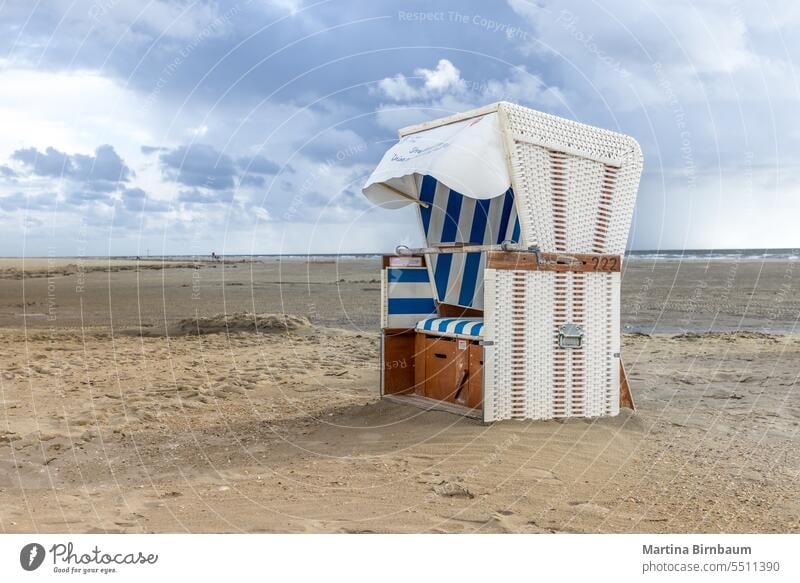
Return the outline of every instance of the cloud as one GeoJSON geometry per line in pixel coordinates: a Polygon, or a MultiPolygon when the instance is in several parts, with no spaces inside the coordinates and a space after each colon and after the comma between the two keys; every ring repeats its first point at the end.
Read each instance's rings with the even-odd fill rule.
{"type": "Polygon", "coordinates": [[[281,169],[280,165],[262,156],[256,156],[251,158],[243,157],[238,160],[238,164],[240,168],[250,173],[269,175],[276,175],[281,169]]]}
{"type": "MultiPolygon", "coordinates": [[[[663,103],[666,96],[658,77],[667,77],[683,103],[705,101],[716,80],[743,81],[752,76],[762,82],[776,83],[789,83],[793,75],[793,63],[786,46],[775,46],[764,37],[766,20],[755,3],[731,5],[723,2],[693,2],[686,0],[652,5],[615,0],[602,3],[587,3],[577,0],[531,2],[527,0],[508,0],[509,6],[533,28],[532,41],[520,45],[522,54],[551,59],[568,84],[588,83],[587,93],[603,92],[615,108],[663,103]]],[[[775,7],[771,19],[776,25],[771,27],[772,35],[781,35],[780,27],[796,27],[800,11],[786,3],[775,7]]],[[[743,84],[737,82],[737,90],[725,89],[714,97],[721,99],[745,98],[749,92],[743,84]]],[[[796,55],[796,45],[788,48],[796,55]]]]}
{"type": "Polygon", "coordinates": [[[442,92],[448,90],[457,90],[464,85],[460,72],[448,59],[443,59],[438,62],[436,69],[432,70],[423,68],[419,68],[415,70],[415,75],[421,75],[425,81],[424,86],[425,90],[435,92],[442,92]]]}
{"type": "Polygon", "coordinates": [[[252,174],[244,174],[240,180],[240,186],[245,187],[253,187],[260,188],[264,186],[266,182],[264,176],[252,174]]]}
{"type": "Polygon", "coordinates": [[[0,197],[0,208],[5,211],[12,212],[18,210],[45,210],[53,208],[57,202],[57,197],[56,193],[50,192],[44,192],[36,194],[26,194],[22,192],[13,192],[15,193],[0,197]]]}
{"type": "MultiPolygon", "coordinates": [[[[507,77],[467,80],[453,76],[452,70],[457,75],[459,70],[448,61],[442,60],[436,68],[444,72],[437,76],[436,87],[445,82],[450,89],[444,92],[428,88],[428,81],[420,88],[412,88],[407,92],[403,89],[395,91],[393,99],[396,103],[379,105],[377,113],[378,123],[383,127],[394,130],[398,128],[452,113],[456,113],[499,101],[510,101],[554,112],[564,112],[567,108],[567,98],[560,88],[546,84],[540,76],[530,72],[523,65],[509,69],[507,77]],[[449,66],[442,67],[442,62],[447,62],[449,66]]],[[[401,77],[405,83],[405,77],[400,74],[393,77],[390,92],[400,86],[396,82],[401,77]]],[[[435,71],[424,69],[433,75],[435,71]]],[[[381,88],[386,94],[386,85],[381,88]]]]}
{"type": "Polygon", "coordinates": [[[638,196],[632,244],[637,248],[792,246],[792,233],[786,222],[798,190],[797,165],[791,153],[800,147],[800,130],[795,113],[798,94],[796,68],[800,52],[800,43],[796,42],[800,11],[794,3],[778,3],[766,13],[759,3],[692,2],[688,1],[643,4],[612,0],[604,2],[508,0],[510,5],[532,30],[531,42],[519,44],[521,54],[547,63],[550,77],[560,79],[574,107],[571,117],[631,134],[641,143],[645,158],[645,171],[638,196]],[[772,182],[757,182],[770,175],[772,182]]]}
{"type": "Polygon", "coordinates": [[[194,138],[198,138],[203,137],[207,135],[209,130],[208,126],[203,124],[199,126],[187,129],[187,133],[194,138]]]}
{"type": "Polygon", "coordinates": [[[396,101],[407,101],[417,99],[422,99],[442,94],[446,91],[462,92],[466,86],[459,70],[448,59],[440,59],[435,69],[416,68],[414,74],[423,79],[423,84],[414,88],[404,74],[400,73],[392,77],[387,77],[378,82],[378,87],[386,97],[396,101]]]}
{"type": "Polygon", "coordinates": [[[48,147],[43,153],[34,148],[19,149],[12,154],[11,159],[21,162],[24,165],[34,174],[39,176],[60,177],[69,175],[72,169],[72,163],[68,155],[59,151],[52,147],[48,147]]]}
{"type": "Polygon", "coordinates": [[[31,174],[41,177],[58,178],[66,178],[80,183],[89,190],[100,192],[112,192],[117,189],[120,183],[128,182],[133,174],[131,170],[117,153],[112,146],[106,144],[96,148],[94,156],[81,154],[68,154],[51,147],[46,148],[44,152],[40,152],[36,147],[18,149],[11,155],[11,159],[21,163],[31,174]]]}
{"type": "Polygon", "coordinates": [[[225,204],[233,202],[233,193],[228,191],[216,192],[207,192],[196,189],[179,192],[178,201],[183,203],[203,205],[218,204],[225,204]]]}
{"type": "Polygon", "coordinates": [[[71,158],[75,170],[72,175],[74,179],[88,182],[103,181],[110,183],[129,182],[132,172],[111,145],[103,145],[96,148],[94,157],[75,153],[71,158]]]}
{"type": "Polygon", "coordinates": [[[128,211],[133,212],[148,212],[159,213],[169,211],[172,207],[167,203],[162,201],[158,201],[148,197],[146,192],[140,188],[127,188],[122,191],[121,196],[124,208],[128,211]]]}
{"type": "Polygon", "coordinates": [[[223,190],[233,188],[236,174],[236,168],[232,158],[220,152],[210,145],[192,144],[178,147],[161,154],[159,158],[164,175],[170,180],[189,186],[214,190],[223,190]]]}
{"type": "MultiPolygon", "coordinates": [[[[76,9],[73,2],[66,0],[51,0],[45,13],[47,17],[76,33],[80,32],[82,38],[91,34],[117,40],[129,35],[135,38],[142,37],[150,40],[161,37],[187,41],[202,35],[211,37],[225,34],[229,29],[229,24],[219,12],[216,3],[205,1],[189,2],[185,0],[152,0],[144,7],[128,2],[116,0],[100,0],[85,3],[82,9],[76,9]]],[[[26,18],[44,20],[43,16],[25,2],[11,5],[8,9],[16,20],[26,18]]]]}
{"type": "MultiPolygon", "coordinates": [[[[45,253],[56,231],[47,212],[56,207],[60,237],[75,237],[81,224],[98,228],[91,252],[107,253],[109,221],[147,227],[148,245],[183,252],[189,241],[215,239],[226,225],[235,225],[245,252],[253,243],[247,228],[257,216],[270,222],[257,250],[266,250],[285,234],[294,251],[309,248],[308,233],[294,224],[319,224],[315,250],[336,248],[343,224],[370,213],[347,237],[347,248],[377,249],[418,228],[412,212],[383,214],[365,204],[357,191],[400,127],[504,99],[635,136],[644,147],[646,172],[637,207],[636,245],[697,246],[723,241],[752,246],[790,236],[791,204],[769,206],[768,201],[792,199],[800,181],[788,178],[800,140],[795,65],[800,59],[797,3],[738,3],[677,1],[642,5],[616,0],[594,4],[573,0],[451,1],[441,5],[443,21],[408,22],[378,3],[238,2],[228,5],[213,0],[155,0],[146,4],[100,0],[82,9],[70,0],[53,0],[47,3],[6,2],[0,21],[0,173],[0,246],[16,250],[21,211],[44,218],[41,240],[26,239],[26,252],[45,253]],[[725,217],[763,217],[736,228],[730,238],[709,239],[709,233],[719,233],[708,206],[724,195],[725,217]],[[759,167],[776,179],[762,188],[742,188],[759,167]],[[96,152],[97,144],[114,145],[112,152],[96,152]],[[689,169],[699,174],[692,188],[689,169]]],[[[421,0],[413,0],[403,8],[418,14],[429,9],[421,0]]]]}
{"type": "Polygon", "coordinates": [[[412,87],[404,74],[398,74],[393,77],[388,77],[381,80],[378,84],[379,89],[383,92],[385,96],[393,100],[398,101],[412,100],[418,97],[421,92],[420,89],[412,87]]]}
{"type": "Polygon", "coordinates": [[[65,204],[80,206],[89,203],[97,202],[109,205],[113,203],[111,196],[106,192],[94,190],[89,190],[77,189],[67,193],[65,197],[65,204]]]}

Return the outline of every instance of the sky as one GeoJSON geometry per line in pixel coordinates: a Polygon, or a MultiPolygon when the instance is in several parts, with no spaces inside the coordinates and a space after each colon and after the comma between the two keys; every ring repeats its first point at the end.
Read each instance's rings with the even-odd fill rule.
{"type": "Polygon", "coordinates": [[[0,0],[0,256],[297,253],[386,252],[400,243],[421,243],[412,208],[392,212],[372,206],[360,195],[360,187],[403,126],[502,100],[628,134],[639,141],[646,159],[629,244],[632,249],[664,249],[800,247],[799,80],[794,65],[800,55],[800,4],[792,1],[695,1],[549,0],[467,1],[245,0],[222,2],[179,0],[51,0],[44,2],[0,0]]]}

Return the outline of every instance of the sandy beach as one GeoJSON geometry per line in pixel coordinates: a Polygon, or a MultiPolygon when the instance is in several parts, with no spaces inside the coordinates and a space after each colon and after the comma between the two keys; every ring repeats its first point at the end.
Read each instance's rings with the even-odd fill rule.
{"type": "Polygon", "coordinates": [[[800,337],[794,334],[800,307],[795,261],[626,261],[623,272],[623,354],[638,409],[614,418],[544,422],[506,422],[487,425],[442,412],[427,412],[378,399],[379,259],[267,259],[256,261],[45,259],[0,259],[0,531],[18,532],[799,532],[800,518],[797,383],[800,337]]]}

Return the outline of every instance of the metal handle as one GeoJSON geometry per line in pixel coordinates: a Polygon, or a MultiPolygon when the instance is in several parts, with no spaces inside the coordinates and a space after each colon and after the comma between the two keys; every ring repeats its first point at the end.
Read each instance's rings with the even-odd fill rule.
{"type": "Polygon", "coordinates": [[[504,241],[503,243],[490,245],[463,243],[449,243],[442,246],[417,248],[410,248],[405,245],[398,245],[395,250],[395,253],[400,256],[415,255],[427,255],[457,253],[476,253],[490,251],[523,252],[528,251],[538,253],[539,248],[535,246],[530,247],[511,241],[504,241]]]}

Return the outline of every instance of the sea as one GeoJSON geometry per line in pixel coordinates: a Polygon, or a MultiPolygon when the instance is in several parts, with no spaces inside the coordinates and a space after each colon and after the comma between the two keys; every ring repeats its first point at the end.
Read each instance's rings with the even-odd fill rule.
{"type": "MultiPolygon", "coordinates": [[[[655,261],[731,261],[735,262],[748,261],[787,261],[800,259],[800,247],[796,248],[752,248],[730,249],[674,249],[652,250],[627,250],[624,257],[628,260],[655,261]]],[[[392,252],[388,251],[384,253],[348,253],[330,254],[326,253],[284,254],[225,254],[224,258],[230,260],[272,260],[277,259],[316,260],[375,259],[392,252]]],[[[193,260],[210,258],[210,255],[141,255],[138,259],[161,260],[193,260]]],[[[106,256],[83,256],[82,259],[110,259],[106,256]]],[[[114,256],[113,259],[135,259],[137,256],[114,256]]]]}

